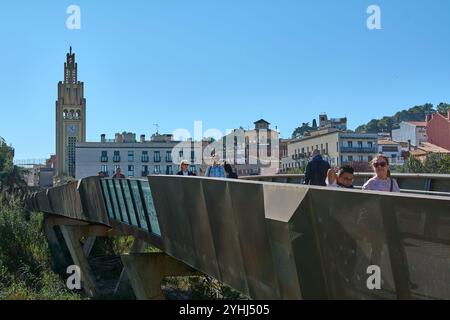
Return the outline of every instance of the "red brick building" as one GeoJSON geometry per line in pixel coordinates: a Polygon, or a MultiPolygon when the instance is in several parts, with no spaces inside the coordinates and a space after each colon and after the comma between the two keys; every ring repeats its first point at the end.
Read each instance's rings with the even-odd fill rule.
{"type": "Polygon", "coordinates": [[[427,116],[427,123],[426,127],[428,139],[429,143],[433,144],[445,149],[450,150],[450,110],[449,110],[446,117],[439,113],[435,113],[427,116]]]}

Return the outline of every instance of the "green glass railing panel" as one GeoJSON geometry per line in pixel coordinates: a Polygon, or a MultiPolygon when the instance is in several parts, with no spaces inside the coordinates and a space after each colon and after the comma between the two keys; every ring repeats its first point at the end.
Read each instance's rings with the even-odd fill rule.
{"type": "Polygon", "coordinates": [[[106,205],[107,211],[109,217],[114,219],[114,214],[111,202],[110,201],[110,196],[108,187],[107,182],[107,180],[101,180],[101,184],[103,192],[106,205]]]}
{"type": "Polygon", "coordinates": [[[149,216],[149,220],[151,225],[152,232],[160,237],[161,235],[158,219],[154,205],[153,199],[148,181],[142,181],[142,189],[145,200],[146,208],[147,206],[147,211],[149,216]]]}
{"type": "MultiPolygon", "coordinates": [[[[128,217],[127,212],[127,208],[125,204],[125,200],[123,196],[121,184],[121,182],[119,179],[115,179],[114,181],[116,188],[117,195],[119,204],[121,209],[123,221],[121,222],[124,222],[128,224],[130,223],[128,217]]],[[[126,180],[123,181],[126,183],[126,180]]]]}
{"type": "Polygon", "coordinates": [[[116,214],[115,217],[115,219],[121,220],[120,214],[119,207],[115,191],[114,187],[114,183],[113,180],[108,180],[109,189],[111,193],[112,203],[113,209],[116,214]]]}
{"type": "Polygon", "coordinates": [[[136,213],[134,209],[133,202],[132,194],[127,181],[122,181],[123,190],[125,195],[125,200],[127,204],[131,221],[129,222],[133,225],[139,227],[138,221],[137,221],[136,217],[136,213]]]}
{"type": "Polygon", "coordinates": [[[135,201],[140,224],[141,224],[141,228],[148,229],[146,230],[150,231],[146,221],[144,208],[140,194],[138,182],[137,180],[131,180],[130,182],[131,184],[132,194],[135,201]]]}

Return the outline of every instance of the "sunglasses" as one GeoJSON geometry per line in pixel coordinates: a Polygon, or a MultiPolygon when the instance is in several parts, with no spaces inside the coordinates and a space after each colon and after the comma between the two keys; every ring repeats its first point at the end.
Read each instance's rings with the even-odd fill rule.
{"type": "Polygon", "coordinates": [[[375,163],[372,165],[376,168],[381,167],[383,168],[387,166],[387,163],[385,162],[377,163],[379,162],[375,163]]]}

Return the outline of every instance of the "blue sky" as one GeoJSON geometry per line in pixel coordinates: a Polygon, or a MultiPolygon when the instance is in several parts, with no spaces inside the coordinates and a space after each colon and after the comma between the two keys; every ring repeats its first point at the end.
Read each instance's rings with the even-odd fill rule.
{"type": "Polygon", "coordinates": [[[333,117],[348,116],[350,129],[375,118],[392,114],[401,109],[424,103],[450,102],[450,0],[421,1],[249,0],[208,0],[52,1],[19,1],[2,2],[0,14],[0,134],[16,148],[16,159],[44,158],[55,151],[55,103],[58,81],[62,80],[65,55],[71,45],[77,56],[79,80],[84,81],[87,104],[87,140],[98,140],[102,132],[111,138],[115,132],[129,131],[150,135],[156,128],[152,125],[158,122],[161,132],[171,132],[178,128],[185,128],[192,132],[195,119],[203,121],[203,129],[217,128],[223,131],[241,126],[246,128],[262,117],[277,126],[283,136],[287,138],[300,123],[310,121],[323,111],[333,117]],[[367,6],[377,4],[381,9],[382,30],[370,30],[366,28],[367,6]],[[67,7],[73,3],[81,8],[81,30],[66,29],[67,7]]]}

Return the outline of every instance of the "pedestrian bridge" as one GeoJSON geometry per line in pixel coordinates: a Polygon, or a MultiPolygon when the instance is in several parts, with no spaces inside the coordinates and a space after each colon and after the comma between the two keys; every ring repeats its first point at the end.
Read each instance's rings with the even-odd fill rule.
{"type": "MultiPolygon", "coordinates": [[[[135,294],[139,299],[162,298],[160,287],[162,277],[170,275],[189,275],[201,273],[211,276],[254,299],[450,299],[450,197],[439,195],[403,193],[399,194],[308,186],[291,183],[258,181],[158,175],[140,179],[102,179],[91,177],[33,194],[27,201],[31,211],[46,213],[46,229],[50,245],[62,245],[53,232],[55,227],[60,228],[73,260],[82,270],[82,280],[85,291],[94,296],[96,287],[89,275],[90,271],[86,257],[89,251],[87,240],[81,247],[80,237],[105,236],[116,234],[133,235],[138,241],[148,243],[165,253],[139,253],[139,245],[133,246],[132,252],[121,257],[135,294]]],[[[448,177],[429,177],[437,180],[427,183],[429,187],[445,184],[446,188],[435,192],[450,192],[448,177]]],[[[276,178],[251,177],[255,180],[276,178]]],[[[407,185],[398,180],[401,188],[407,185]]]]}

